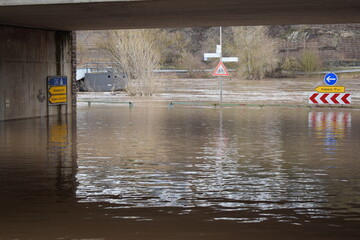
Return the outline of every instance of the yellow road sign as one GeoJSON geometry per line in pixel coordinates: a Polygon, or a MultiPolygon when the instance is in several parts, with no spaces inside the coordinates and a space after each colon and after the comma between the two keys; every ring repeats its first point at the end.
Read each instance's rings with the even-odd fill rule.
{"type": "Polygon", "coordinates": [[[67,90],[66,86],[54,86],[49,89],[49,93],[53,95],[56,94],[66,94],[67,90]]]}
{"type": "Polygon", "coordinates": [[[50,103],[66,103],[67,99],[67,95],[52,95],[49,99],[50,103]]]}
{"type": "Polygon", "coordinates": [[[328,86],[320,86],[316,88],[315,87],[315,91],[319,92],[320,93],[344,93],[345,91],[345,86],[336,86],[332,87],[328,86]]]}

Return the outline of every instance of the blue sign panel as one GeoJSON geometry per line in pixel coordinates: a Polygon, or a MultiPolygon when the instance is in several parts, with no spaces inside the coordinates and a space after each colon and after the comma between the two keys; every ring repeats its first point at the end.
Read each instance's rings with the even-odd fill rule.
{"type": "Polygon", "coordinates": [[[324,81],[327,85],[332,86],[336,84],[338,80],[338,78],[336,74],[334,73],[329,73],[325,75],[324,80],[324,81]]]}
{"type": "Polygon", "coordinates": [[[67,85],[67,77],[63,76],[59,77],[60,76],[56,76],[52,77],[48,77],[48,84],[51,86],[62,86],[67,85]]]}

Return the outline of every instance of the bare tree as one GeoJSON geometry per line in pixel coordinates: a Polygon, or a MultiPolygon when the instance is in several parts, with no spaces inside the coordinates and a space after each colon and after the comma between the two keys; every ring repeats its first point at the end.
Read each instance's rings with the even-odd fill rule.
{"type": "Polygon", "coordinates": [[[247,26],[245,27],[233,27],[234,38],[234,42],[235,48],[239,57],[239,71],[240,75],[246,79],[260,79],[266,76],[266,74],[272,71],[276,68],[278,62],[277,53],[277,49],[275,41],[266,35],[266,28],[261,26],[247,26]]]}
{"type": "Polygon", "coordinates": [[[103,40],[99,45],[99,46],[107,51],[112,57],[115,64],[115,74],[126,74],[127,78],[126,85],[126,91],[131,95],[151,95],[158,92],[160,89],[160,84],[156,77],[154,70],[158,68],[160,56],[158,46],[156,42],[156,34],[158,30],[112,30],[107,32],[103,40]]]}

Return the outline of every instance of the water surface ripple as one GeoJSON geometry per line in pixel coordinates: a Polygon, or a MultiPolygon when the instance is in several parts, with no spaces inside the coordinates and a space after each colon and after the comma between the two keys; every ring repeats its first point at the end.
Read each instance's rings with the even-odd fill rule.
{"type": "Polygon", "coordinates": [[[67,239],[183,240],[284,239],[327,239],[360,239],[360,169],[358,151],[360,140],[360,112],[355,110],[332,110],[299,108],[247,107],[223,108],[201,107],[177,107],[168,108],[165,102],[133,106],[102,104],[79,104],[77,115],[0,122],[0,240],[17,239],[67,239]]]}
{"type": "Polygon", "coordinates": [[[241,222],[258,222],[270,220],[300,224],[313,219],[323,219],[340,217],[350,221],[360,220],[360,189],[359,166],[356,154],[359,143],[359,125],[351,124],[359,121],[359,112],[328,111],[318,112],[305,109],[241,108],[230,109],[186,108],[124,108],[104,109],[100,107],[93,107],[80,113],[78,120],[78,185],[76,195],[84,202],[108,202],[115,208],[149,208],[180,207],[189,211],[193,208],[209,208],[218,214],[209,215],[207,220],[223,220],[241,222]]]}

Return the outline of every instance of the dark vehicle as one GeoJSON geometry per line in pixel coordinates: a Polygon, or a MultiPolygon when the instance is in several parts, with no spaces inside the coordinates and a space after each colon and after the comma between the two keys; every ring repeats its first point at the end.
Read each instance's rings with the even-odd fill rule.
{"type": "Polygon", "coordinates": [[[87,92],[107,92],[122,91],[125,89],[126,81],[126,75],[124,74],[120,75],[116,75],[110,72],[103,72],[101,73],[85,73],[85,77],[82,78],[77,81],[77,85],[78,91],[87,92]]]}

